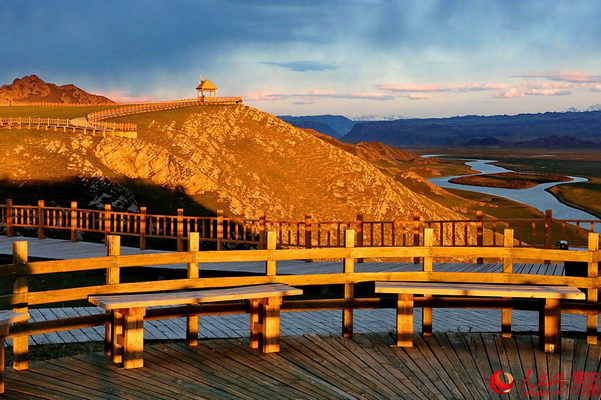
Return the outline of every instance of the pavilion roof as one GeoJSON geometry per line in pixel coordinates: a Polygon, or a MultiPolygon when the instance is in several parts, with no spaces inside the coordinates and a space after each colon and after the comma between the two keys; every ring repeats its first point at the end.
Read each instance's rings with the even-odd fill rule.
{"type": "Polygon", "coordinates": [[[211,82],[207,79],[204,79],[196,89],[198,90],[202,89],[203,90],[217,90],[218,88],[211,82]]]}

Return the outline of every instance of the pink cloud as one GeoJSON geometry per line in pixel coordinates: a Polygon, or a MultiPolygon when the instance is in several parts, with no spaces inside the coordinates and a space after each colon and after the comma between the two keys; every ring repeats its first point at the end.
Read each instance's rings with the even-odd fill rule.
{"type": "Polygon", "coordinates": [[[601,82],[601,76],[591,74],[586,72],[574,70],[575,71],[556,71],[544,73],[533,73],[514,77],[525,78],[541,78],[553,81],[560,81],[574,83],[594,83],[601,82]]]}
{"type": "Polygon", "coordinates": [[[119,103],[136,103],[153,102],[159,100],[149,96],[133,96],[128,92],[121,90],[110,90],[108,91],[95,91],[94,90],[95,94],[103,96],[109,98],[109,99],[119,103]]]}
{"type": "Polygon", "coordinates": [[[464,92],[486,90],[501,90],[507,87],[506,85],[493,83],[480,84],[480,83],[452,84],[433,84],[411,83],[403,83],[399,84],[382,84],[377,86],[380,90],[392,92],[464,92]]]}
{"type": "Polygon", "coordinates": [[[428,94],[422,93],[411,93],[406,96],[408,99],[414,100],[418,100],[429,99],[433,98],[433,96],[428,94]]]}
{"type": "Polygon", "coordinates": [[[532,89],[525,92],[525,95],[533,95],[552,96],[563,95],[567,95],[571,94],[571,91],[563,89],[532,89]]]}
{"type": "Polygon", "coordinates": [[[347,99],[380,100],[391,100],[395,98],[388,94],[377,92],[342,92],[318,90],[312,90],[306,93],[293,93],[289,94],[274,92],[248,92],[243,94],[243,99],[250,101],[269,101],[289,99],[303,99],[303,101],[311,101],[312,99],[327,98],[347,99]]]}

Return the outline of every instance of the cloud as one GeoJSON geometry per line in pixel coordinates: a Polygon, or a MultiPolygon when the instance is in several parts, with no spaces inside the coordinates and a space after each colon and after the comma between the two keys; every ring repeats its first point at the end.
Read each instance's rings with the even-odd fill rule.
{"type": "Polygon", "coordinates": [[[372,93],[370,92],[343,92],[331,91],[313,90],[306,93],[293,93],[269,92],[265,91],[259,92],[252,92],[244,93],[243,97],[245,101],[268,101],[290,99],[301,99],[302,102],[310,102],[314,99],[337,99],[360,100],[368,100],[383,101],[396,99],[394,96],[377,92],[372,93]]]}
{"type": "Polygon", "coordinates": [[[99,90],[96,91],[92,90],[93,93],[99,95],[109,98],[109,99],[119,103],[130,103],[153,102],[158,100],[154,97],[146,96],[136,96],[126,91],[120,90],[111,90],[107,91],[99,90]]]}
{"type": "Polygon", "coordinates": [[[422,93],[411,93],[406,96],[405,97],[411,100],[418,100],[429,99],[433,98],[433,96],[428,94],[422,93]]]}
{"type": "Polygon", "coordinates": [[[257,62],[260,64],[276,66],[298,72],[317,71],[333,70],[338,69],[338,66],[332,64],[328,64],[317,61],[306,60],[304,61],[280,62],[257,62]]]}
{"type": "Polygon", "coordinates": [[[576,83],[601,83],[601,75],[594,75],[586,72],[580,71],[574,70],[576,71],[559,71],[543,73],[532,73],[523,75],[511,76],[517,78],[541,78],[553,81],[576,83]]]}
{"type": "Polygon", "coordinates": [[[533,95],[552,96],[563,95],[567,95],[571,94],[571,90],[559,89],[532,89],[525,92],[526,95],[533,95]]]}
{"type": "Polygon", "coordinates": [[[492,90],[501,90],[506,88],[506,85],[493,83],[479,84],[434,84],[412,83],[404,83],[400,84],[383,84],[376,86],[381,90],[391,92],[466,92],[492,90]]]}

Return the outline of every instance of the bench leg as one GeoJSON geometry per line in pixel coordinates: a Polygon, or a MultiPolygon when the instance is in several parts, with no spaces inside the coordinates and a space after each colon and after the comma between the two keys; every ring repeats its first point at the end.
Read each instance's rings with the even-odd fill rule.
{"type": "Polygon", "coordinates": [[[125,310],[121,310],[124,316],[123,331],[123,367],[127,369],[143,367],[143,353],[144,331],[143,323],[146,310],[143,306],[139,308],[133,308],[125,310]]]}
{"type": "Polygon", "coordinates": [[[267,353],[278,352],[280,349],[279,338],[280,340],[280,306],[282,302],[282,297],[269,297],[271,298],[252,300],[250,302],[250,324],[251,328],[250,337],[250,348],[259,348],[262,352],[267,353]]]}
{"type": "Polygon", "coordinates": [[[414,302],[412,294],[398,294],[397,305],[397,315],[396,319],[397,337],[397,346],[404,347],[413,347],[413,329],[414,315],[413,317],[414,302]]]}
{"type": "MultiPolygon", "coordinates": [[[[425,336],[430,336],[432,335],[433,313],[433,309],[428,307],[424,307],[422,310],[422,334],[425,336]]],[[[425,298],[430,298],[433,296],[427,295],[422,296],[425,298]]]]}
{"type": "Polygon", "coordinates": [[[112,358],[113,363],[118,364],[122,364],[122,359],[123,349],[122,342],[123,330],[124,316],[118,311],[116,310],[112,312],[112,322],[110,328],[110,339],[109,337],[111,349],[110,354],[112,358]]]}
{"type": "Polygon", "coordinates": [[[561,299],[546,299],[544,307],[541,311],[539,320],[540,324],[539,341],[541,348],[546,352],[561,352],[561,299]]]}
{"type": "Polygon", "coordinates": [[[186,320],[186,330],[187,344],[190,346],[197,346],[198,344],[199,320],[199,316],[188,316],[186,320]]]}
{"type": "Polygon", "coordinates": [[[501,323],[501,336],[505,338],[510,338],[511,336],[512,320],[512,313],[513,309],[511,308],[503,308],[502,310],[501,323]]]}

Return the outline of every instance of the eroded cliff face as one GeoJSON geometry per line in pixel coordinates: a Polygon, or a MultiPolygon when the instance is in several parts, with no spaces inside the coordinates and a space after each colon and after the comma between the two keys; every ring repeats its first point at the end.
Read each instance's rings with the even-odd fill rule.
{"type": "Polygon", "coordinates": [[[371,164],[282,121],[271,115],[243,105],[233,106],[215,106],[148,114],[138,116],[139,132],[137,140],[106,137],[92,147],[94,157],[105,167],[116,173],[135,179],[149,180],[160,186],[183,191],[209,207],[223,207],[228,214],[256,218],[261,210],[267,212],[269,218],[300,220],[305,215],[312,215],[320,220],[337,219],[354,219],[356,213],[362,212],[371,218],[410,218],[415,210],[430,218],[459,218],[457,214],[422,196],[412,192],[399,181],[385,175],[371,164]]]}

